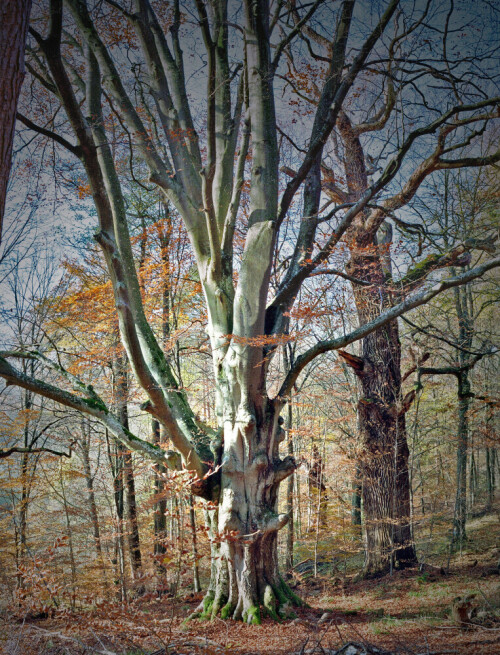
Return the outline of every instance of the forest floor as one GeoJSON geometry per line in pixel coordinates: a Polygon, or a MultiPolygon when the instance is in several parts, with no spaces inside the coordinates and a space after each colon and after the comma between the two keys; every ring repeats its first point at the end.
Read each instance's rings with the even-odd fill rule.
{"type": "Polygon", "coordinates": [[[99,653],[103,655],[186,655],[191,654],[218,655],[230,653],[236,655],[286,655],[336,652],[344,643],[353,642],[363,645],[362,650],[346,649],[343,653],[364,653],[386,652],[411,655],[463,654],[472,655],[500,655],[500,577],[493,572],[499,557],[498,516],[490,515],[476,520],[469,526],[470,539],[466,549],[452,558],[447,573],[440,568],[447,565],[447,555],[429,557],[430,564],[421,569],[400,571],[374,580],[354,581],[352,576],[321,577],[304,580],[297,585],[296,591],[311,607],[297,610],[297,619],[276,623],[264,618],[261,626],[250,626],[237,622],[217,620],[183,622],[200,600],[191,593],[176,599],[146,595],[135,600],[127,609],[111,604],[74,613],[62,612],[50,618],[30,620],[4,616],[0,624],[0,647],[6,655],[89,655],[99,653]],[[482,619],[472,618],[470,626],[460,627],[450,614],[454,598],[475,593],[474,601],[482,619]]]}

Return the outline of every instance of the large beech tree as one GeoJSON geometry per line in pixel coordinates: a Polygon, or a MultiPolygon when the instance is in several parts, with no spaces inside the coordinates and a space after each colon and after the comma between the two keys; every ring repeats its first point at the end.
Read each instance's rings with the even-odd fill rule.
{"type": "MultiPolygon", "coordinates": [[[[435,29],[448,35],[441,17],[436,28],[429,24],[431,5],[394,0],[378,3],[316,1],[303,5],[291,1],[176,0],[170,4],[145,0],[118,1],[49,0],[47,18],[33,21],[31,74],[58,109],[41,124],[34,115],[20,117],[25,125],[75,156],[84,167],[99,223],[96,235],[110,272],[122,339],[133,372],[147,399],[142,409],[163,425],[186,468],[194,472],[193,492],[217,504],[212,512],[213,558],[210,584],[201,610],[204,616],[233,617],[259,623],[262,607],[275,618],[285,605],[299,602],[278,574],[277,532],[290,518],[277,512],[278,488],[297,466],[292,456],[280,458],[279,445],[283,438],[281,412],[299,375],[315,357],[363,339],[363,358],[342,352],[361,378],[360,430],[366,447],[364,496],[369,548],[381,567],[389,559],[392,543],[402,543],[407,561],[413,557],[409,530],[396,539],[387,528],[396,517],[409,517],[408,488],[394,505],[393,460],[396,449],[399,469],[407,467],[404,434],[404,406],[410,401],[402,399],[397,317],[447,289],[477,278],[500,264],[500,257],[483,261],[462,274],[424,285],[426,276],[438,266],[459,265],[472,242],[442,256],[428,258],[406,277],[408,285],[394,283],[387,274],[389,239],[380,239],[380,229],[408,203],[429,174],[442,168],[484,165],[499,157],[473,150],[499,102],[481,88],[481,79],[458,79],[455,63],[445,54],[420,65],[400,47],[413,47],[412,35],[435,41],[435,29]],[[149,181],[177,210],[189,236],[205,298],[216,388],[217,428],[211,431],[199,424],[144,313],[131,244],[122,181],[131,171],[137,175],[147,167],[149,181]],[[278,392],[271,395],[268,374],[301,287],[311,275],[334,273],[353,282],[360,326],[349,334],[312,344],[291,364],[278,392]],[[315,106],[292,163],[281,161],[283,139],[297,145],[298,135],[277,125],[288,123],[281,100],[294,77],[284,75],[300,52],[323,67],[315,82],[315,106]],[[387,162],[369,182],[361,139],[373,129],[379,129],[386,139],[387,162]],[[340,138],[344,145],[345,184],[336,181],[328,157],[340,138]],[[207,84],[204,102],[195,63],[186,68],[184,49],[199,51],[207,84]],[[424,98],[417,116],[398,109],[405,88],[424,98]],[[327,266],[336,245],[348,243],[351,257],[343,270],[327,266]],[[379,90],[360,103],[368,74],[376,77],[379,90]],[[279,244],[289,246],[285,266],[277,255],[279,244]],[[335,207],[321,208],[327,192],[335,198],[335,207]],[[436,79],[442,80],[443,92],[429,91],[436,79]],[[130,160],[129,171],[123,164],[123,151],[130,160]],[[60,106],[68,120],[60,123],[60,106]]],[[[2,353],[0,374],[4,379],[98,418],[121,443],[163,465],[179,466],[179,458],[135,437],[108,409],[99,395],[40,352],[2,353]],[[33,357],[54,368],[74,386],[73,392],[22,375],[7,357],[33,357]]]]}

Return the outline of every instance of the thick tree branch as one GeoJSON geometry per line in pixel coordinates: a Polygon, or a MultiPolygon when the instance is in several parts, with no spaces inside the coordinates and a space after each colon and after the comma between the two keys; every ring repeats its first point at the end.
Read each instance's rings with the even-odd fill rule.
{"type": "Polygon", "coordinates": [[[411,310],[426,303],[439,294],[447,290],[467,283],[482,276],[488,271],[500,266],[500,257],[496,257],[460,275],[442,280],[431,287],[409,297],[402,302],[383,312],[375,319],[361,326],[345,336],[330,340],[321,341],[298,357],[294,365],[286,377],[279,392],[278,396],[283,398],[288,396],[293,386],[304,367],[319,355],[326,352],[337,350],[357,341],[411,310]]]}
{"type": "Polygon", "coordinates": [[[338,269],[334,268],[329,268],[325,269],[318,269],[311,273],[309,277],[317,276],[322,275],[336,275],[353,283],[362,286],[371,286],[370,282],[356,278],[338,269]]]}
{"type": "MultiPolygon", "coordinates": [[[[88,76],[87,81],[87,98],[92,119],[92,130],[83,115],[62,61],[61,46],[62,4],[60,0],[51,0],[51,24],[48,38],[44,39],[37,33],[36,38],[45,55],[60,97],[77,137],[90,183],[99,218],[101,230],[97,236],[106,256],[115,294],[116,305],[120,319],[122,337],[138,379],[154,405],[155,415],[169,431],[174,444],[183,455],[187,468],[194,469],[200,477],[207,469],[189,439],[197,437],[200,433],[184,394],[175,389],[176,385],[162,352],[144,315],[128,231],[124,202],[112,155],[104,129],[101,102],[100,72],[93,48],[87,47],[88,76]]],[[[83,24],[90,20],[84,1],[74,0],[74,4],[83,15],[83,24]]],[[[98,39],[98,44],[94,43],[97,51],[102,44],[98,39]]],[[[111,65],[109,59],[103,56],[106,64],[111,65]]],[[[92,25],[90,29],[91,36],[95,36],[92,25]]]]}
{"type": "Polygon", "coordinates": [[[463,374],[473,369],[476,364],[483,358],[498,352],[496,348],[492,348],[483,352],[477,353],[464,364],[459,366],[429,367],[424,367],[420,366],[416,367],[418,379],[417,385],[420,386],[420,379],[422,375],[453,375],[458,378],[463,374]]]}
{"type": "MultiPolygon", "coordinates": [[[[0,377],[4,379],[8,385],[15,385],[33,392],[61,404],[66,407],[83,413],[96,419],[110,431],[114,438],[128,449],[138,453],[148,459],[176,470],[178,454],[172,451],[164,451],[160,448],[135,436],[118,421],[108,409],[101,399],[93,391],[90,398],[83,398],[48,383],[26,375],[13,367],[4,357],[0,356],[0,377]]],[[[78,386],[89,389],[81,381],[78,386]]],[[[201,477],[206,473],[205,467],[201,477]]],[[[30,449],[32,453],[37,449],[30,449]]]]}
{"type": "Polygon", "coordinates": [[[297,468],[298,468],[298,464],[293,456],[287,456],[282,460],[280,461],[275,471],[274,476],[274,483],[279,484],[285,479],[292,475],[297,468]]]}
{"type": "Polygon", "coordinates": [[[482,157],[466,157],[454,159],[448,159],[438,158],[436,165],[436,169],[453,169],[465,167],[479,167],[486,166],[497,163],[500,159],[500,149],[490,155],[482,157]]]}
{"type": "Polygon", "coordinates": [[[8,384],[13,384],[50,399],[72,409],[94,417],[107,427],[116,439],[130,449],[135,451],[156,462],[168,465],[166,461],[165,454],[161,449],[146,442],[129,433],[109,411],[103,403],[87,398],[82,398],[48,383],[26,375],[11,366],[4,357],[0,357],[0,375],[8,384]]]}
{"type": "Polygon", "coordinates": [[[436,253],[428,255],[425,259],[418,263],[413,267],[399,280],[393,283],[394,288],[401,293],[405,293],[410,288],[415,288],[415,286],[424,282],[431,272],[440,268],[455,266],[465,266],[471,262],[471,250],[481,250],[494,255],[496,251],[495,242],[495,237],[483,239],[469,239],[458,245],[445,253],[436,253]]]}
{"type": "Polygon", "coordinates": [[[150,170],[151,179],[172,196],[172,201],[179,207],[186,211],[188,207],[192,209],[191,201],[186,198],[183,190],[175,178],[166,167],[155,146],[149,136],[148,132],[124,87],[121,78],[111,57],[98,34],[88,12],[85,0],[67,0],[68,5],[82,36],[93,52],[100,65],[105,80],[111,95],[121,108],[125,119],[136,143],[150,170]]]}

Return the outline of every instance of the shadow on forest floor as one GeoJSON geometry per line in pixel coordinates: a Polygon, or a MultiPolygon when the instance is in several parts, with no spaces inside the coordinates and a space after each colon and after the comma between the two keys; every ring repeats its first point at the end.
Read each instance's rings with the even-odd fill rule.
{"type": "Polygon", "coordinates": [[[4,616],[0,625],[0,646],[7,655],[165,655],[219,655],[230,653],[237,655],[310,655],[314,653],[346,655],[367,655],[395,653],[409,655],[432,655],[457,653],[467,655],[497,655],[500,651],[500,577],[494,573],[499,556],[498,516],[490,515],[472,521],[468,531],[472,536],[467,548],[452,558],[447,574],[441,569],[447,562],[446,552],[428,558],[435,565],[402,571],[378,579],[353,582],[349,576],[323,577],[302,581],[295,589],[311,606],[298,610],[296,619],[276,623],[266,618],[260,626],[248,626],[238,622],[215,620],[211,622],[193,621],[184,626],[182,622],[200,600],[192,594],[175,599],[154,597],[150,594],[137,599],[125,609],[115,604],[90,608],[76,613],[62,612],[43,620],[4,616]],[[474,594],[475,615],[470,620],[471,625],[459,626],[451,614],[453,599],[474,594]]]}

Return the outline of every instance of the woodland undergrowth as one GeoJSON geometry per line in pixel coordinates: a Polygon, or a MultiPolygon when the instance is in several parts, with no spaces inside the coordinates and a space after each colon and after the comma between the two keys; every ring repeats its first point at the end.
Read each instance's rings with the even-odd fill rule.
{"type": "Polygon", "coordinates": [[[449,653],[494,655],[500,647],[500,605],[497,538],[498,517],[492,513],[470,523],[468,545],[450,558],[449,565],[445,570],[446,554],[442,549],[431,556],[427,564],[376,579],[354,582],[354,576],[295,576],[291,579],[296,591],[310,606],[296,609],[297,618],[278,622],[266,618],[259,627],[232,621],[184,621],[203,596],[182,589],[176,597],[148,592],[134,599],[125,607],[117,603],[89,604],[75,611],[54,608],[38,618],[11,610],[3,613],[0,644],[7,655],[92,655],[176,655],[233,653],[237,655],[312,655],[318,653],[330,655],[435,655],[449,653]],[[460,625],[453,613],[453,603],[458,598],[471,598],[470,620],[460,625]]]}

